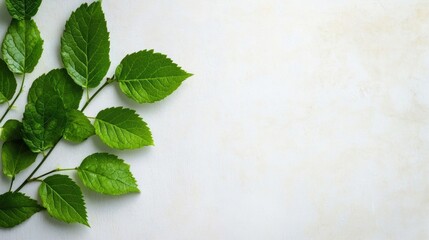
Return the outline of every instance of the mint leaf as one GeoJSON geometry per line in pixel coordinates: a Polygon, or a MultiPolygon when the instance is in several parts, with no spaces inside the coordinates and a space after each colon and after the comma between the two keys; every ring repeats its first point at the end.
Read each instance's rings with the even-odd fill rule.
{"type": "Polygon", "coordinates": [[[33,71],[41,56],[43,49],[43,42],[36,24],[33,20],[12,20],[3,42],[2,49],[3,58],[11,71],[17,74],[29,73],[33,71]]]}
{"type": "Polygon", "coordinates": [[[89,120],[81,111],[75,110],[74,109],[67,112],[67,122],[66,127],[64,133],[64,139],[74,142],[78,143],[83,141],[90,137],[90,136],[94,135],[95,131],[93,126],[89,120]]]}
{"type": "Polygon", "coordinates": [[[109,54],[110,48],[109,35],[104,14],[102,10],[101,3],[97,1],[89,5],[85,3],[80,6],[71,16],[67,22],[61,43],[61,52],[62,60],[69,74],[77,84],[85,88],[93,88],[99,85],[99,84],[106,74],[110,65],[109,54]]]}
{"type": "Polygon", "coordinates": [[[192,75],[183,70],[164,55],[156,53],[152,50],[146,50],[128,55],[122,60],[120,65],[116,68],[115,78],[119,83],[120,88],[123,93],[130,98],[140,103],[150,103],[161,100],[169,95],[179,87],[184,80],[192,75]]]}
{"type": "Polygon", "coordinates": [[[36,103],[30,103],[26,105],[23,120],[23,139],[33,152],[42,152],[54,146],[60,139],[64,131],[67,120],[64,105],[60,97],[55,95],[53,96],[46,96],[37,100],[36,103]]]}
{"type": "Polygon", "coordinates": [[[37,12],[41,3],[41,0],[6,0],[6,5],[9,12],[12,17],[19,20],[28,19],[29,19],[34,16],[37,12]]]}
{"type": "Polygon", "coordinates": [[[0,103],[3,103],[8,101],[11,100],[15,93],[17,85],[16,80],[13,73],[9,70],[6,64],[3,60],[0,59],[0,103]]]}
{"type": "Polygon", "coordinates": [[[0,227],[6,228],[10,228],[15,226],[23,222],[28,219],[34,214],[42,210],[43,208],[37,204],[35,200],[31,199],[23,194],[18,192],[13,193],[8,191],[7,193],[0,195],[0,227]]]}
{"type": "Polygon", "coordinates": [[[146,146],[153,145],[152,135],[147,125],[133,110],[120,107],[116,107],[114,108],[110,108],[100,111],[96,117],[94,124],[96,134],[97,134],[104,143],[110,147],[117,149],[134,149],[146,146]]]}
{"type": "Polygon", "coordinates": [[[22,124],[20,121],[13,119],[11,119],[7,121],[1,129],[0,127],[0,140],[2,141],[6,141],[22,139],[22,132],[21,134],[22,128],[22,124]]]}
{"type": "Polygon", "coordinates": [[[90,188],[90,189],[99,193],[111,195],[121,195],[133,192],[139,192],[135,179],[129,169],[130,166],[116,156],[106,153],[96,153],[87,157],[86,157],[78,168],[78,175],[86,187],[90,188]]]}
{"type": "Polygon", "coordinates": [[[42,201],[42,205],[46,208],[49,214],[56,219],[69,223],[81,223],[88,226],[87,215],[82,193],[78,185],[67,176],[65,175],[53,175],[43,180],[43,181],[39,188],[39,195],[42,201]]]}
{"type": "Polygon", "coordinates": [[[13,177],[23,170],[30,166],[36,160],[37,154],[32,152],[25,143],[21,140],[17,140],[13,141],[8,141],[4,143],[1,152],[3,170],[3,174],[11,178],[13,177]]]}
{"type": "Polygon", "coordinates": [[[28,94],[28,103],[34,103],[41,97],[59,95],[62,100],[66,109],[71,108],[76,109],[78,108],[83,94],[83,90],[81,87],[74,83],[70,76],[67,73],[65,69],[56,69],[50,71],[50,72],[41,76],[33,82],[28,94]]]}

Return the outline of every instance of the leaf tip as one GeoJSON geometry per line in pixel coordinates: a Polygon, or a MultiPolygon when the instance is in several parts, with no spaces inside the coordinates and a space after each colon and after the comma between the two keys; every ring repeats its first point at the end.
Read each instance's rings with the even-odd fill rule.
{"type": "Polygon", "coordinates": [[[82,224],[89,228],[91,228],[91,227],[88,221],[86,221],[83,223],[82,224]]]}

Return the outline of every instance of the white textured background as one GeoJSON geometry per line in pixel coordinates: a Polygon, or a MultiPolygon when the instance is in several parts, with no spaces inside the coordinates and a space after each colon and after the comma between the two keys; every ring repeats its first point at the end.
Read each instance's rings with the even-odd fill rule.
{"type": "MultiPolygon", "coordinates": [[[[151,105],[136,105],[112,87],[107,89],[91,105],[86,114],[93,117],[101,109],[114,105],[124,105],[136,108],[153,130],[156,146],[132,152],[113,151],[129,162],[141,188],[141,194],[118,197],[105,197],[85,191],[91,228],[60,223],[41,213],[13,230],[0,230],[0,239],[112,239],[183,240],[218,239],[222,240],[297,239],[396,239],[400,240],[429,239],[429,2],[425,0],[205,0],[104,0],[103,5],[111,34],[111,75],[118,63],[128,53],[147,48],[165,53],[195,76],[185,82],[179,90],[164,101],[151,105]]],[[[76,0],[45,0],[35,19],[45,40],[43,56],[35,71],[27,79],[34,79],[42,73],[61,66],[58,52],[61,34],[67,17],[84,1],[76,0]]],[[[80,145],[61,143],[43,170],[58,167],[75,167],[87,154],[108,149],[94,137],[80,145]]],[[[4,35],[10,20],[2,0],[0,4],[0,35],[4,35]]],[[[35,196],[37,184],[25,188],[26,193],[35,196]]],[[[8,182],[2,177],[0,183],[1,192],[6,190],[8,182]]],[[[14,113],[16,117],[22,117],[21,105],[14,113]]]]}

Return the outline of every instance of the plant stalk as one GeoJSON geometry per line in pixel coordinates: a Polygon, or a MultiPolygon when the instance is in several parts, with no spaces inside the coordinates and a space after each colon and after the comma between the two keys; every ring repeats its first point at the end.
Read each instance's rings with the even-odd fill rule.
{"type": "Polygon", "coordinates": [[[101,91],[102,90],[108,85],[113,82],[113,77],[112,79],[108,78],[106,82],[89,98],[84,105],[81,110],[82,112],[87,108],[89,104],[101,91]]]}
{"type": "Polygon", "coordinates": [[[24,81],[25,83],[25,78],[26,74],[24,72],[23,77],[21,83],[21,85],[19,91],[13,100],[9,105],[7,109],[4,113],[0,119],[0,123],[4,120],[7,115],[12,108],[19,97],[23,91],[24,81]]]}
{"type": "Polygon", "coordinates": [[[43,158],[41,161],[32,172],[26,179],[14,192],[18,192],[21,189],[27,184],[37,171],[43,164],[52,152],[61,139],[59,140],[58,140],[43,158]]]}
{"type": "Polygon", "coordinates": [[[33,178],[28,181],[34,181],[39,179],[43,177],[56,172],[69,171],[77,170],[77,168],[72,168],[62,169],[59,168],[52,170],[39,176],[33,178]]]}
{"type": "MultiPolygon", "coordinates": [[[[44,156],[41,161],[26,179],[14,192],[18,192],[20,190],[28,183],[32,181],[38,180],[38,178],[45,176],[51,173],[56,171],[57,169],[50,172],[46,174],[42,174],[42,175],[36,178],[32,178],[34,175],[43,164],[55,148],[62,138],[60,138],[53,146],[44,156]]],[[[87,100],[85,104],[81,110],[83,112],[89,104],[101,91],[103,89],[108,85],[113,82],[113,78],[108,78],[106,82],[87,100]]]]}
{"type": "Polygon", "coordinates": [[[10,187],[9,188],[9,192],[11,192],[12,188],[15,178],[15,176],[13,176],[11,180],[10,187]]]}

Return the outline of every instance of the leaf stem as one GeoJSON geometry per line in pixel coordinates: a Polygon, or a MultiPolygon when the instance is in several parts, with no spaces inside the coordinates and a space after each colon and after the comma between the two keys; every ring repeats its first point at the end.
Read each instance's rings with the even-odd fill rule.
{"type": "Polygon", "coordinates": [[[115,78],[107,78],[106,82],[87,100],[85,104],[81,110],[82,112],[87,108],[89,104],[101,91],[102,90],[108,85],[113,82],[113,79],[115,78]]]}
{"type": "Polygon", "coordinates": [[[90,100],[89,99],[89,89],[87,86],[86,91],[86,101],[90,100]]]}
{"type": "Polygon", "coordinates": [[[9,191],[10,193],[15,179],[15,176],[13,176],[11,180],[10,187],[9,186],[9,191]]]}
{"type": "Polygon", "coordinates": [[[50,174],[57,172],[66,171],[70,171],[77,170],[77,168],[72,168],[62,169],[58,168],[53,170],[52,170],[39,176],[33,178],[28,181],[30,181],[39,179],[50,174]]]}
{"type": "Polygon", "coordinates": [[[2,122],[12,108],[19,97],[23,91],[24,81],[25,83],[25,78],[26,74],[24,72],[20,87],[19,91],[13,100],[11,104],[10,103],[7,109],[4,113],[0,119],[0,123],[2,122]]]}
{"type": "MultiPolygon", "coordinates": [[[[23,188],[29,182],[38,180],[38,178],[46,175],[42,175],[37,178],[32,178],[34,175],[43,164],[55,148],[62,138],[60,138],[52,147],[47,153],[43,155],[43,157],[41,161],[26,179],[14,192],[17,192],[23,188]]],[[[106,82],[89,98],[81,110],[82,111],[84,111],[89,104],[101,91],[103,89],[108,85],[114,81],[114,78],[107,78],[106,82]]]]}
{"type": "Polygon", "coordinates": [[[58,140],[43,158],[41,161],[32,172],[26,179],[15,191],[16,192],[17,192],[21,189],[27,184],[37,171],[43,164],[52,152],[61,139],[59,140],[58,140]]]}
{"type": "Polygon", "coordinates": [[[35,178],[33,178],[28,181],[29,183],[32,182],[36,181],[43,182],[43,180],[35,178]]]}

